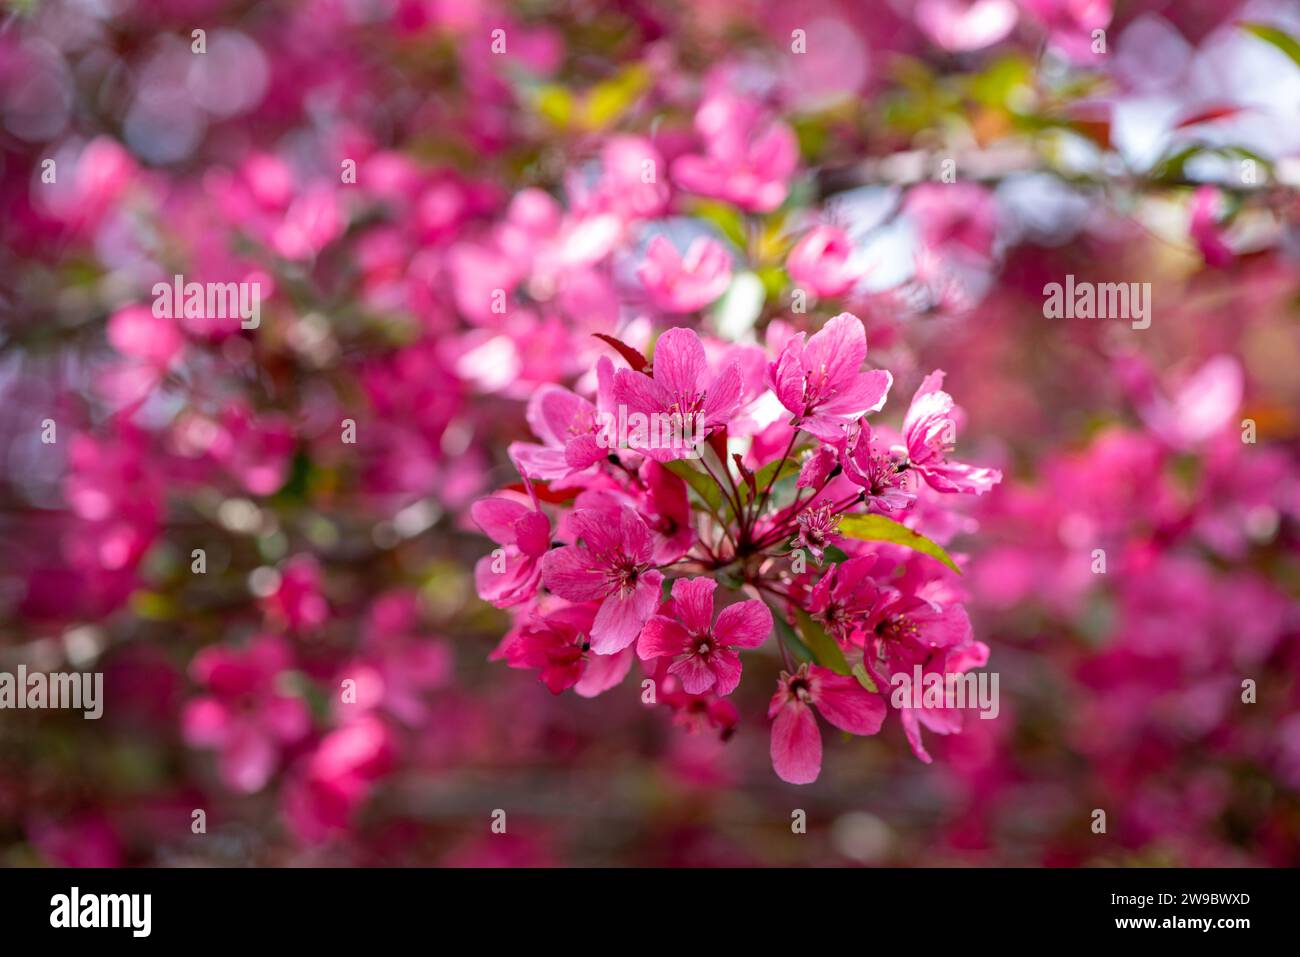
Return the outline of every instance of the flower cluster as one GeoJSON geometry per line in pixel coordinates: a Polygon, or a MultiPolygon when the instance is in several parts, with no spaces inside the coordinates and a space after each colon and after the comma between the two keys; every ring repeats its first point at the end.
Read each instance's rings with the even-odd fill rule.
{"type": "MultiPolygon", "coordinates": [[[[494,654],[512,667],[537,670],[547,688],[593,696],[618,686],[638,660],[649,683],[643,700],[710,715],[724,736],[735,730],[735,710],[717,707],[743,680],[742,652],[778,654],[784,664],[770,708],[772,767],[786,782],[809,783],[819,776],[823,752],[815,712],[838,728],[861,736],[880,732],[896,675],[963,673],[987,662],[988,647],[973,637],[952,559],[921,532],[938,525],[945,494],[982,494],[1002,479],[997,469],[974,467],[954,457],[958,411],[938,371],[922,380],[896,432],[866,420],[885,406],[894,379],[886,370],[867,369],[867,333],[859,317],[841,312],[810,335],[780,327],[769,335],[770,362],[756,346],[707,347],[695,330],[678,326],[658,335],[649,358],[617,341],[624,368],[601,356],[592,399],[552,384],[530,399],[528,417],[540,442],[511,446],[523,485],[474,502],[473,520],[499,546],[477,563],[479,596],[511,613],[515,623],[494,654]],[[616,426],[629,421],[664,424],[622,431],[616,426]]],[[[921,727],[946,735],[961,730],[960,711],[908,702],[895,709],[914,753],[928,763],[921,727]]]]}

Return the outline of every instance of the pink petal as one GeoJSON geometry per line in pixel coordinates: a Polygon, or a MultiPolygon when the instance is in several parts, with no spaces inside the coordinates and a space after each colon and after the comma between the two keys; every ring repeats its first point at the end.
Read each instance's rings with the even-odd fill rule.
{"type": "Polygon", "coordinates": [[[981,495],[990,490],[1002,480],[1002,472],[997,469],[971,466],[963,463],[953,462],[926,465],[921,472],[927,483],[938,491],[981,495]]]}
{"type": "Polygon", "coordinates": [[[475,578],[476,590],[480,598],[498,607],[509,607],[531,599],[536,592],[541,569],[537,560],[521,555],[515,548],[508,548],[500,560],[494,555],[483,556],[475,565],[475,578]],[[495,569],[503,565],[500,571],[495,569]]]}
{"type": "Polygon", "coordinates": [[[542,388],[530,401],[527,410],[527,419],[535,434],[548,445],[555,446],[564,444],[575,424],[588,420],[594,421],[594,407],[585,399],[562,387],[553,385],[542,388]]]}
{"type": "Polygon", "coordinates": [[[900,718],[903,725],[906,737],[914,755],[924,763],[928,764],[932,763],[932,758],[924,747],[916,713],[914,709],[904,708],[899,711],[900,718]]]}
{"type": "Polygon", "coordinates": [[[697,393],[701,388],[703,378],[707,371],[707,364],[703,345],[695,331],[682,327],[675,327],[666,331],[656,342],[653,357],[653,380],[672,396],[685,396],[697,393]]]}
{"type": "Polygon", "coordinates": [[[592,553],[586,549],[575,546],[565,546],[548,552],[541,560],[542,579],[548,589],[561,597],[577,602],[598,600],[608,594],[610,586],[605,576],[605,569],[593,561],[592,553]]]}
{"type": "Polygon", "coordinates": [[[830,399],[819,404],[818,411],[827,414],[839,414],[852,416],[879,411],[885,403],[892,384],[892,374],[884,370],[874,370],[858,374],[846,383],[845,387],[830,399]]]}
{"type": "Polygon", "coordinates": [[[594,557],[593,562],[604,564],[608,556],[621,550],[623,546],[623,539],[619,522],[612,520],[613,516],[608,511],[582,508],[572,511],[569,521],[574,536],[581,541],[594,557]]]}
{"type": "Polygon", "coordinates": [[[240,729],[222,751],[219,764],[222,779],[231,789],[247,794],[260,790],[268,781],[275,766],[276,752],[269,740],[256,728],[246,727],[240,729]]]}
{"type": "MultiPolygon", "coordinates": [[[[613,399],[616,404],[625,407],[629,419],[635,412],[648,416],[657,412],[666,412],[673,402],[661,385],[644,374],[625,369],[621,369],[615,375],[613,386],[613,399]]],[[[632,433],[632,426],[628,425],[628,432],[632,433]]]]}
{"type": "MultiPolygon", "coordinates": [[[[845,312],[834,317],[809,339],[803,351],[802,362],[805,370],[817,381],[818,377],[838,390],[848,385],[858,373],[867,355],[865,330],[860,319],[853,314],[845,312]]],[[[824,386],[822,394],[827,394],[824,386]]]]}
{"type": "Polygon", "coordinates": [[[807,706],[797,702],[790,701],[779,711],[773,724],[771,733],[770,754],[774,770],[781,779],[794,784],[806,784],[815,781],[819,775],[822,757],[821,736],[814,716],[807,706]]]}
{"type": "Polygon", "coordinates": [[[659,615],[655,615],[648,620],[641,631],[637,646],[637,654],[643,661],[659,657],[674,657],[687,651],[691,638],[676,620],[659,615]]]}
{"type": "Polygon", "coordinates": [[[620,513],[619,528],[622,539],[622,548],[625,554],[637,564],[648,564],[653,554],[653,536],[646,524],[635,512],[628,508],[623,508],[620,513]]]}
{"type": "Polygon", "coordinates": [[[714,601],[713,596],[717,582],[708,577],[698,577],[694,579],[679,579],[673,583],[672,596],[676,612],[688,633],[695,635],[709,634],[712,630],[714,601]]]}
{"type": "Polygon", "coordinates": [[[709,656],[709,665],[716,677],[716,682],[713,688],[715,694],[722,696],[731,694],[739,684],[742,672],[742,667],[740,656],[735,652],[727,648],[717,648],[709,656]]]}
{"type": "Polygon", "coordinates": [[[811,670],[818,678],[815,703],[822,716],[842,731],[847,731],[856,735],[875,735],[884,723],[887,707],[878,694],[872,694],[851,675],[837,675],[832,671],[814,666],[811,670]]]}
{"type": "Polygon", "coordinates": [[[609,453],[608,446],[602,446],[595,435],[583,435],[570,439],[565,446],[563,456],[566,467],[566,472],[573,469],[583,469],[605,458],[609,453]]]}
{"type": "Polygon", "coordinates": [[[575,692],[580,696],[588,698],[594,697],[616,686],[623,681],[631,667],[634,656],[629,647],[622,652],[611,655],[589,655],[582,676],[574,686],[575,692]]]}
{"type": "Polygon", "coordinates": [[[612,654],[625,648],[636,640],[642,628],[659,604],[662,574],[652,569],[641,575],[636,586],[631,593],[614,593],[609,595],[600,606],[590,634],[591,650],[597,654],[612,654]]]}
{"type": "Polygon", "coordinates": [[[499,544],[514,544],[516,540],[516,523],[532,510],[520,503],[501,497],[493,496],[476,501],[470,506],[471,517],[488,536],[499,544]]]}
{"type": "Polygon", "coordinates": [[[550,524],[545,515],[534,511],[528,511],[515,524],[516,541],[521,552],[533,558],[541,557],[550,546],[550,524]]]}
{"type": "Polygon", "coordinates": [[[714,686],[716,678],[714,672],[707,662],[700,655],[692,654],[674,663],[669,667],[668,672],[680,678],[683,690],[689,694],[703,694],[714,686]]]}
{"type": "Polygon", "coordinates": [[[708,390],[702,409],[705,425],[724,425],[734,416],[741,401],[743,389],[743,382],[739,365],[734,361],[726,366],[708,390]]]}
{"type": "Polygon", "coordinates": [[[181,723],[182,735],[187,743],[196,747],[210,747],[221,746],[231,733],[231,716],[229,710],[214,698],[204,697],[189,702],[183,710],[181,723]]]}
{"type": "Polygon", "coordinates": [[[887,706],[881,697],[866,691],[854,676],[839,675],[814,665],[810,670],[817,678],[816,707],[829,722],[842,730],[859,735],[871,735],[879,732],[887,711],[887,706]]]}
{"type": "Polygon", "coordinates": [[[785,408],[792,413],[798,415],[803,413],[805,406],[805,373],[801,359],[804,341],[804,333],[799,333],[788,340],[782,350],[777,362],[769,368],[769,384],[785,408]]]}
{"type": "Polygon", "coordinates": [[[553,479],[565,477],[572,471],[574,466],[569,462],[565,451],[557,448],[547,448],[533,443],[513,442],[508,448],[509,455],[518,465],[521,471],[532,479],[553,479]]]}
{"type": "Polygon", "coordinates": [[[773,621],[771,611],[762,600],[752,599],[728,606],[720,614],[713,630],[715,637],[721,644],[743,648],[755,648],[762,644],[772,631],[773,621]]]}

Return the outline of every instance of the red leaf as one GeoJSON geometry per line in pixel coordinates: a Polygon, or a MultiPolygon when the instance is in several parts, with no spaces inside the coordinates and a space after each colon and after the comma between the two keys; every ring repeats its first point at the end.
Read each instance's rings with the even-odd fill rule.
{"type": "MultiPolygon", "coordinates": [[[[533,481],[533,490],[539,500],[554,504],[564,504],[573,501],[581,491],[580,487],[576,488],[552,491],[546,481],[533,481]]],[[[522,481],[504,486],[504,490],[514,491],[527,495],[527,489],[522,481]]]]}
{"type": "Polygon", "coordinates": [[[707,438],[707,442],[725,469],[727,458],[727,443],[728,435],[726,427],[724,426],[711,431],[707,438]]]}
{"type": "Polygon", "coordinates": [[[739,472],[742,476],[750,491],[751,495],[751,499],[756,498],[758,493],[756,478],[753,472],[744,465],[742,456],[738,453],[733,453],[732,457],[739,472]]]}
{"type": "Polygon", "coordinates": [[[1177,122],[1173,128],[1181,129],[1200,124],[1214,122],[1218,120],[1232,117],[1246,111],[1247,107],[1228,105],[1213,105],[1198,111],[1177,122]]]}
{"type": "Polygon", "coordinates": [[[592,335],[613,347],[628,363],[634,371],[644,372],[649,365],[649,362],[644,355],[637,350],[616,338],[611,336],[599,333],[593,333],[592,335]]]}

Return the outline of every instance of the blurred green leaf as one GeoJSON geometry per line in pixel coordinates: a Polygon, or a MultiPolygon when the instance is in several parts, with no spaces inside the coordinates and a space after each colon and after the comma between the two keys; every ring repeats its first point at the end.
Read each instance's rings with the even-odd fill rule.
{"type": "Polygon", "coordinates": [[[763,599],[773,613],[774,625],[779,638],[803,660],[812,661],[814,657],[811,651],[786,620],[784,611],[767,599],[763,599]]]}
{"type": "MultiPolygon", "coordinates": [[[[755,473],[755,483],[760,497],[769,484],[773,484],[798,473],[800,469],[799,458],[803,447],[792,451],[791,455],[783,462],[779,459],[775,459],[764,466],[755,473]]],[[[740,491],[742,505],[748,505],[751,500],[751,496],[748,486],[741,486],[740,491]]]]}
{"type": "Polygon", "coordinates": [[[959,574],[961,570],[941,546],[916,532],[882,515],[850,515],[842,518],[838,529],[840,534],[864,541],[878,541],[901,545],[935,558],[959,574]]]}
{"type": "Polygon", "coordinates": [[[836,640],[831,636],[803,609],[795,608],[795,616],[805,643],[812,653],[816,663],[833,671],[838,674],[847,675],[852,673],[836,640]]]}
{"type": "Polygon", "coordinates": [[[1281,30],[1268,24],[1253,22],[1243,22],[1238,24],[1242,29],[1269,43],[1287,55],[1296,65],[1300,67],[1300,41],[1281,30]]]}
{"type": "Polygon", "coordinates": [[[722,503],[723,495],[722,491],[713,478],[691,466],[688,461],[680,459],[663,464],[666,469],[685,481],[690,488],[694,490],[710,509],[716,512],[722,503]]]}
{"type": "Polygon", "coordinates": [[[875,682],[873,681],[863,663],[859,662],[853,666],[852,671],[853,675],[866,690],[873,693],[879,693],[879,689],[875,682]]]}
{"type": "Polygon", "coordinates": [[[739,210],[727,204],[709,200],[704,200],[691,204],[690,209],[691,214],[705,220],[717,228],[738,249],[742,251],[747,250],[748,240],[744,219],[739,210]]]}

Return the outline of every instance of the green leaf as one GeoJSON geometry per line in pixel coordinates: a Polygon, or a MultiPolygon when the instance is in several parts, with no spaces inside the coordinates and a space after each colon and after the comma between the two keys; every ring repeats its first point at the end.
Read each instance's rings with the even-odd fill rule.
{"type": "Polygon", "coordinates": [[[849,559],[849,555],[835,545],[828,545],[823,550],[823,554],[825,562],[831,564],[840,564],[849,559]]]}
{"type": "Polygon", "coordinates": [[[805,643],[811,651],[816,663],[842,675],[850,675],[851,671],[837,642],[805,610],[795,608],[795,616],[805,643]]]}
{"type": "Polygon", "coordinates": [[[707,221],[715,227],[740,250],[745,250],[748,245],[745,222],[742,214],[734,207],[724,203],[710,200],[702,200],[691,205],[690,210],[693,214],[707,221]]]}
{"type": "Polygon", "coordinates": [[[859,662],[853,666],[852,673],[863,687],[870,692],[875,693],[879,693],[879,688],[872,679],[869,674],[863,663],[859,662]]]}
{"type": "MultiPolygon", "coordinates": [[[[783,464],[780,459],[775,459],[764,466],[755,473],[755,484],[760,497],[768,486],[797,473],[801,467],[798,461],[800,454],[800,450],[794,450],[783,464]],[[778,466],[781,467],[778,475],[778,466]]],[[[748,486],[742,486],[740,490],[743,505],[747,505],[751,499],[750,492],[748,486]]]]}
{"type": "Polygon", "coordinates": [[[686,460],[680,459],[664,463],[664,467],[687,483],[700,497],[710,509],[716,512],[722,503],[722,491],[714,480],[708,475],[691,467],[686,460]]]}
{"type": "Polygon", "coordinates": [[[1271,44],[1287,55],[1296,65],[1300,67],[1300,42],[1293,37],[1278,28],[1266,24],[1254,22],[1242,22],[1238,24],[1242,29],[1271,44]]]}
{"type": "Polygon", "coordinates": [[[786,620],[784,611],[767,599],[763,599],[773,613],[774,626],[779,639],[796,652],[802,660],[813,660],[813,654],[786,620]]]}
{"type": "Polygon", "coordinates": [[[942,547],[925,537],[893,520],[881,515],[847,515],[841,519],[838,529],[840,534],[863,541],[879,541],[902,545],[935,558],[959,574],[961,570],[942,547]]]}

